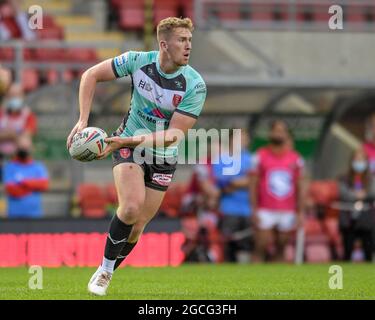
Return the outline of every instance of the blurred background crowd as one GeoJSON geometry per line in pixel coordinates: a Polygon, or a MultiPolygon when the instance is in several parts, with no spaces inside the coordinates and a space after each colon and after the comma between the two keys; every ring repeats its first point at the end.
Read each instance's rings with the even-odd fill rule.
{"type": "MultiPolygon", "coordinates": [[[[77,91],[80,74],[90,65],[128,50],[148,50],[157,47],[153,34],[157,21],[168,16],[190,16],[196,24],[191,65],[201,72],[208,85],[207,103],[196,127],[222,129],[231,127],[229,141],[207,143],[210,151],[197,165],[181,165],[160,209],[159,219],[177,220],[185,237],[182,249],[187,261],[210,262],[225,262],[294,261],[297,254],[298,230],[304,230],[303,259],[308,262],[322,262],[334,260],[359,261],[373,261],[375,247],[375,124],[372,59],[374,55],[375,5],[372,1],[336,1],[343,8],[344,30],[332,31],[328,27],[330,1],[294,1],[282,0],[248,1],[96,0],[90,1],[70,0],[34,1],[0,0],[0,155],[1,177],[0,213],[2,218],[23,221],[28,218],[49,219],[108,219],[116,209],[117,199],[111,176],[110,160],[82,164],[71,160],[65,148],[65,138],[77,115],[77,91]],[[220,156],[220,148],[226,143],[233,152],[235,128],[241,128],[241,151],[233,157],[242,164],[240,172],[233,175],[222,174],[229,160],[220,156]],[[28,11],[35,1],[43,10],[43,29],[31,29],[28,22],[33,13],[28,11]]],[[[90,124],[112,132],[127,111],[131,94],[129,78],[120,81],[98,85],[90,124]]]]}

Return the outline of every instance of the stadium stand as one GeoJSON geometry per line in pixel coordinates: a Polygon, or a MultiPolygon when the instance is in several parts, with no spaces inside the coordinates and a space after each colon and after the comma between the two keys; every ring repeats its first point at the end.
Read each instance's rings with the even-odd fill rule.
{"type": "Polygon", "coordinates": [[[104,218],[106,215],[106,205],[107,203],[105,194],[102,189],[98,186],[94,184],[81,184],[78,188],[78,202],[82,211],[82,216],[89,218],[104,218]]]}

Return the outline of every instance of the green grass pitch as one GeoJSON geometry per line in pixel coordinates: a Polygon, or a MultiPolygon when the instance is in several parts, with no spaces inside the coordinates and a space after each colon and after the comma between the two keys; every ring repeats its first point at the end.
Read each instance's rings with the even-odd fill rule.
{"type": "Polygon", "coordinates": [[[96,268],[43,268],[43,290],[31,290],[28,285],[31,275],[26,267],[20,268],[0,268],[0,299],[142,299],[198,299],[202,300],[219,299],[239,300],[270,299],[375,299],[375,264],[339,264],[343,271],[343,289],[331,290],[328,285],[329,278],[333,275],[328,272],[330,265],[307,265],[297,266],[285,264],[278,264],[236,265],[232,264],[214,265],[194,265],[186,264],[179,267],[151,268],[140,268],[126,267],[119,270],[115,273],[106,297],[99,297],[91,296],[87,291],[87,282],[96,268]]]}

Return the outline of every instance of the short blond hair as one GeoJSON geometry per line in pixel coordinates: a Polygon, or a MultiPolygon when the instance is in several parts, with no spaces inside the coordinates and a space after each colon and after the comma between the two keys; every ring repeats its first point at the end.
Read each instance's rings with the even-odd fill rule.
{"type": "Polygon", "coordinates": [[[185,28],[189,30],[191,32],[193,32],[194,28],[193,24],[190,18],[185,18],[169,17],[160,21],[157,26],[157,37],[158,41],[160,40],[160,36],[164,34],[168,37],[172,32],[174,29],[179,28],[185,28]]]}

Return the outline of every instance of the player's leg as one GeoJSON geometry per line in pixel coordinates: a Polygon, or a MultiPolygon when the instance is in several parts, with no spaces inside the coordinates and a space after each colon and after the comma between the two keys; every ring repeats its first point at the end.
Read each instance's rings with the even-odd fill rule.
{"type": "Polygon", "coordinates": [[[116,269],[129,254],[133,249],[137,243],[145,227],[148,223],[154,217],[158,211],[165,195],[165,191],[149,188],[151,187],[146,187],[146,193],[145,200],[143,206],[140,211],[137,221],[134,225],[128,239],[118,257],[114,267],[116,269]]]}
{"type": "Polygon", "coordinates": [[[296,226],[296,217],[295,213],[292,212],[288,213],[278,213],[278,218],[279,216],[277,228],[278,230],[276,238],[276,253],[275,260],[279,262],[284,262],[284,257],[285,249],[290,240],[294,230],[296,226]]]}
{"type": "Polygon", "coordinates": [[[119,201],[119,206],[116,213],[111,221],[107,237],[102,264],[90,280],[88,288],[90,292],[100,295],[105,295],[108,286],[112,275],[117,258],[125,245],[138,218],[145,199],[144,173],[142,168],[137,164],[129,162],[119,163],[113,168],[114,179],[119,201]]]}
{"type": "Polygon", "coordinates": [[[291,232],[282,232],[278,231],[277,233],[276,240],[276,251],[275,260],[278,262],[283,262],[284,260],[284,256],[286,245],[288,244],[291,237],[291,232]]]}
{"type": "Polygon", "coordinates": [[[273,236],[273,229],[276,223],[275,214],[270,210],[259,209],[257,213],[257,220],[255,246],[255,254],[254,261],[256,262],[261,261],[265,261],[266,252],[268,247],[272,240],[273,236]]]}
{"type": "Polygon", "coordinates": [[[110,260],[109,267],[113,269],[114,263],[121,251],[125,243],[128,239],[134,226],[138,219],[145,200],[145,187],[143,178],[144,174],[143,170],[139,165],[132,163],[121,163],[114,167],[113,170],[114,177],[119,203],[118,209],[111,222],[106,243],[104,258],[110,260]]]}

